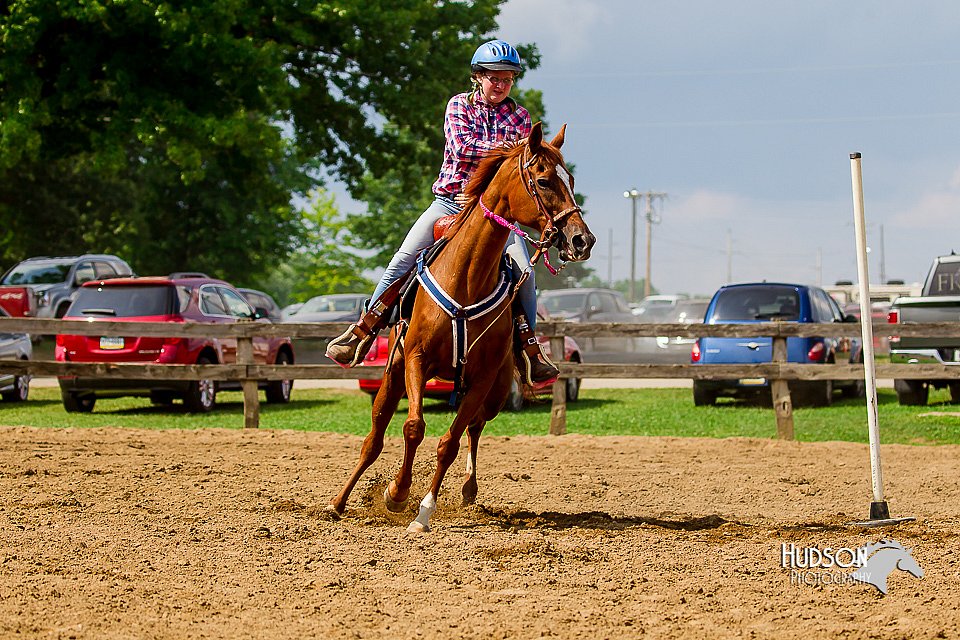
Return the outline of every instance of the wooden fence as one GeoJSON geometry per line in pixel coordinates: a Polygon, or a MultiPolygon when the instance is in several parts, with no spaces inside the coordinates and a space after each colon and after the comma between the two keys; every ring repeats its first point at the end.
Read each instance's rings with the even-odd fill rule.
{"type": "MultiPolygon", "coordinates": [[[[2,361],[4,372],[42,376],[83,376],[126,379],[239,380],[244,398],[244,428],[256,428],[259,424],[259,399],[257,387],[258,380],[303,379],[375,379],[382,376],[383,367],[358,367],[346,370],[334,364],[257,365],[253,360],[253,337],[330,338],[345,330],[347,323],[289,323],[241,322],[234,324],[200,323],[136,323],[134,332],[130,322],[12,318],[0,318],[0,332],[46,335],[62,334],[96,336],[205,337],[237,340],[237,362],[232,364],[200,365],[181,365],[122,363],[85,363],[42,361],[2,361]]],[[[625,338],[668,336],[672,337],[771,337],[773,341],[773,362],[747,365],[559,363],[562,377],[553,387],[553,403],[549,433],[559,435],[566,432],[565,378],[672,378],[697,380],[760,377],[770,380],[778,437],[792,439],[794,430],[789,380],[855,380],[863,377],[863,365],[842,364],[799,364],[786,362],[786,338],[823,336],[859,338],[861,329],[858,323],[814,324],[775,322],[752,324],[663,324],[581,323],[541,321],[537,326],[540,335],[550,336],[552,353],[563,353],[563,336],[578,338],[616,337],[625,338]]],[[[876,364],[877,378],[960,379],[960,367],[924,364],[876,364]]],[[[960,337],[960,323],[897,324],[876,323],[873,327],[876,336],[960,337]]]]}

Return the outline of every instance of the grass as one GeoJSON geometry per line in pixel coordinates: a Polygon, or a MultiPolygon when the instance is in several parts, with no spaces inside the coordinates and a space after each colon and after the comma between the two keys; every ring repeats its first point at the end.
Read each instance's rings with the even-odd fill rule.
{"type": "MultiPolygon", "coordinates": [[[[775,438],[775,418],[772,408],[721,400],[715,407],[694,407],[690,389],[582,389],[580,402],[567,405],[568,432],[595,435],[627,435],[725,438],[730,437],[775,438]]],[[[56,428],[127,427],[161,429],[242,428],[242,395],[238,392],[219,393],[217,409],[207,415],[187,414],[179,404],[171,408],[154,407],[144,398],[100,399],[91,414],[68,414],[63,410],[57,388],[34,388],[29,401],[21,404],[0,403],[0,424],[56,428]]],[[[327,431],[365,435],[370,425],[370,397],[358,391],[327,389],[296,390],[289,405],[262,405],[261,428],[327,431]]],[[[960,444],[960,408],[949,404],[947,391],[931,391],[929,407],[900,407],[892,390],[880,389],[877,399],[882,443],[929,444],[960,444]],[[953,415],[927,415],[936,412],[957,414],[953,415]]],[[[838,399],[832,407],[794,410],[796,438],[802,441],[868,441],[865,402],[838,399]]],[[[485,427],[485,435],[546,435],[549,426],[550,404],[546,400],[517,413],[503,413],[485,427]]],[[[430,437],[444,433],[454,416],[443,402],[428,400],[424,408],[430,437]]],[[[407,408],[404,400],[387,433],[399,437],[407,408]]]]}

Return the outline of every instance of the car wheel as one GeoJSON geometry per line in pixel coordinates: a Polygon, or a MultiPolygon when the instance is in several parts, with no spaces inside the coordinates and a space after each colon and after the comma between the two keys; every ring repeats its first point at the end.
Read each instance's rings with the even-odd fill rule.
{"type": "Polygon", "coordinates": [[[565,388],[567,402],[578,402],[581,383],[581,379],[577,378],[567,378],[565,388]]]}
{"type": "Polygon", "coordinates": [[[2,399],[7,402],[22,402],[28,399],[29,391],[29,386],[31,378],[28,374],[24,376],[15,376],[13,385],[13,389],[2,394],[2,399]]]}
{"type": "Polygon", "coordinates": [[[695,380],[693,383],[693,398],[695,406],[711,406],[715,404],[717,398],[717,394],[715,390],[706,388],[701,382],[695,380]]]}
{"type": "Polygon", "coordinates": [[[523,394],[516,380],[511,381],[511,387],[506,401],[505,410],[515,412],[522,410],[524,403],[523,394]]]}
{"type": "Polygon", "coordinates": [[[91,395],[80,395],[63,390],[61,390],[62,402],[65,410],[70,413],[91,413],[96,403],[96,397],[91,395]]]}
{"type": "MultiPolygon", "coordinates": [[[[289,403],[293,384],[293,380],[276,380],[274,381],[269,381],[266,387],[266,400],[270,403],[289,403]]],[[[291,357],[285,352],[280,352],[277,357],[275,364],[279,366],[291,365],[291,357]]]]}
{"type": "Polygon", "coordinates": [[[150,402],[155,405],[168,406],[172,405],[175,398],[175,393],[168,391],[150,391],[150,402]]]}
{"type": "MultiPolygon", "coordinates": [[[[184,396],[184,403],[188,411],[196,413],[205,413],[209,412],[214,408],[216,400],[216,386],[213,380],[205,379],[190,382],[186,393],[184,396]]],[[[200,365],[213,364],[207,357],[200,357],[196,364],[200,365]]]]}
{"type": "Polygon", "coordinates": [[[897,394],[899,404],[905,406],[925,406],[928,400],[929,388],[926,382],[915,380],[904,380],[894,379],[894,387],[897,394]]]}

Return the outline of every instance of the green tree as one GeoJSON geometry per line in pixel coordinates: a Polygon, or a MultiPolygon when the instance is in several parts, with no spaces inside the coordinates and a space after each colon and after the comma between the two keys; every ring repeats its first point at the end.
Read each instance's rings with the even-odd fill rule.
{"type": "Polygon", "coordinates": [[[336,204],[334,195],[321,189],[310,193],[310,201],[302,211],[304,232],[296,249],[288,259],[262,277],[251,280],[254,285],[271,293],[281,306],[297,301],[302,302],[316,295],[332,293],[365,292],[372,289],[375,284],[362,276],[364,259],[347,245],[345,240],[349,233],[346,220],[336,204]]]}
{"type": "Polygon", "coordinates": [[[419,161],[420,143],[434,134],[444,106],[436,101],[462,73],[463,62],[495,27],[500,0],[436,2],[432,0],[345,0],[332,3],[293,3],[281,0],[201,0],[175,4],[160,0],[37,0],[0,3],[0,228],[0,260],[13,261],[31,254],[111,249],[125,255],[141,273],[198,267],[232,279],[263,270],[292,250],[302,229],[292,201],[329,174],[342,179],[356,198],[364,173],[386,177],[398,159],[419,161]]]}

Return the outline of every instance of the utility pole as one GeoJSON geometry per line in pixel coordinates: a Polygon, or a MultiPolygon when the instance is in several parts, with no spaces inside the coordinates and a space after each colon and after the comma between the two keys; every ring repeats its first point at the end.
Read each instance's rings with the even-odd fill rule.
{"type": "Polygon", "coordinates": [[[629,290],[629,302],[636,302],[635,280],[636,278],[636,227],[637,199],[643,195],[635,188],[623,192],[623,197],[631,199],[632,209],[631,253],[630,289],[629,290]]]}
{"type": "MultiPolygon", "coordinates": [[[[668,194],[661,192],[653,192],[649,191],[645,194],[646,198],[646,231],[647,235],[646,240],[647,245],[646,250],[646,267],[644,287],[644,297],[651,295],[651,256],[652,234],[652,225],[654,222],[654,213],[652,204],[654,199],[660,199],[662,204],[662,200],[666,198],[668,194]]],[[[658,216],[656,223],[660,222],[658,216]]]]}
{"type": "Polygon", "coordinates": [[[607,282],[609,288],[613,288],[612,274],[613,254],[613,237],[614,231],[612,227],[609,230],[608,259],[608,278],[607,282]]]}

